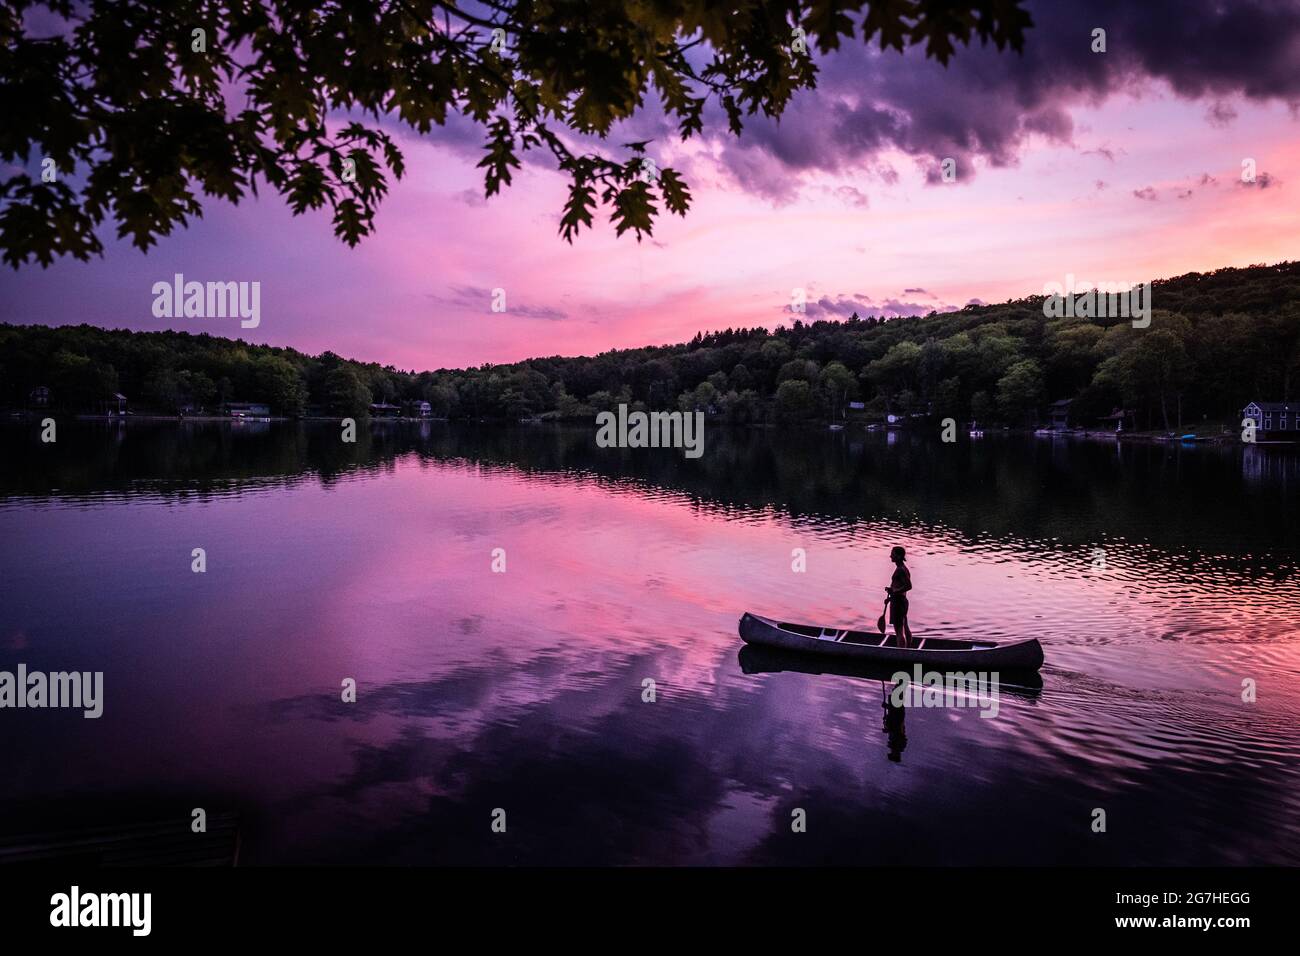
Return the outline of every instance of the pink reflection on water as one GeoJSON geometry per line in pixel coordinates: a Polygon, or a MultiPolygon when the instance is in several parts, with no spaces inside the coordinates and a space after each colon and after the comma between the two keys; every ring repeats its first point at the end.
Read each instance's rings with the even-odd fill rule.
{"type": "MultiPolygon", "coordinates": [[[[847,778],[851,791],[933,801],[933,773],[960,773],[970,784],[1025,755],[1064,778],[1122,786],[1166,766],[1196,772],[1234,760],[1295,784],[1299,608],[1287,581],[1246,581],[1229,572],[1186,573],[1167,556],[1139,544],[1108,541],[1105,569],[1094,567],[1092,550],[1010,539],[973,540],[939,525],[849,522],[712,506],[680,493],[597,479],[424,461],[410,454],[376,474],[193,502],[113,502],[85,510],[54,505],[4,521],[31,562],[15,584],[35,591],[71,583],[58,569],[74,547],[107,587],[100,608],[112,721],[97,729],[60,725],[58,745],[68,758],[30,788],[157,786],[240,792],[253,801],[295,805],[270,844],[289,855],[359,813],[385,819],[418,816],[430,796],[469,801],[461,762],[522,735],[560,761],[615,722],[628,735],[616,744],[635,756],[677,740],[724,781],[728,795],[708,825],[725,847],[700,860],[739,859],[755,849],[761,817],[799,780],[847,778]],[[1042,696],[1008,700],[1000,721],[924,711],[909,716],[908,777],[886,767],[875,682],[799,674],[740,674],[736,620],[745,609],[808,622],[872,625],[895,543],[906,546],[914,579],[913,620],[917,634],[1041,638],[1048,654],[1042,696]],[[1267,690],[1253,711],[1239,706],[1243,675],[1267,690]],[[208,548],[209,574],[187,571],[191,542],[208,548]],[[662,702],[646,706],[639,698],[644,678],[656,680],[662,702]],[[358,705],[338,700],[344,677],[358,681],[358,705]],[[791,571],[792,548],[806,549],[807,572],[791,571]],[[507,572],[491,572],[492,550],[505,548],[507,572]]],[[[89,635],[84,608],[56,608],[29,631],[89,635]]]]}

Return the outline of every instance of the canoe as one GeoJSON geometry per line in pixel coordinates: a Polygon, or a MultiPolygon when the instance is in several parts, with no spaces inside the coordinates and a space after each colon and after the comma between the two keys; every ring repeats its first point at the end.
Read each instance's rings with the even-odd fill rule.
{"type": "MultiPolygon", "coordinates": [[[[742,644],[737,655],[737,662],[743,674],[794,673],[816,676],[834,675],[872,681],[891,681],[901,666],[887,662],[831,657],[824,655],[802,653],[785,649],[755,644],[742,644]]],[[[1036,670],[1003,668],[998,671],[1001,692],[1031,700],[1038,698],[1044,686],[1042,675],[1036,670]]]]}
{"type": "Polygon", "coordinates": [[[850,659],[909,665],[918,663],[939,671],[960,670],[1037,670],[1045,659],[1040,643],[1032,638],[1013,642],[969,641],[934,638],[920,638],[915,647],[900,648],[894,635],[883,636],[878,633],[782,622],[746,612],[739,621],[739,634],[746,643],[850,659]]]}

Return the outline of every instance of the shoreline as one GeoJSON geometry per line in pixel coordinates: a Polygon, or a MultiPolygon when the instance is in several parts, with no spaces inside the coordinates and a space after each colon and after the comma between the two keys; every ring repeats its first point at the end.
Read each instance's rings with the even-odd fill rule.
{"type": "MultiPolygon", "coordinates": [[[[1134,443],[1227,446],[1263,445],[1272,446],[1296,446],[1300,439],[1264,439],[1249,444],[1232,435],[1193,436],[1189,438],[1163,432],[1115,432],[1103,430],[1080,430],[1048,431],[1024,427],[990,426],[980,431],[987,433],[1031,437],[1053,440],[1064,439],[1134,443]]],[[[74,420],[90,422],[202,424],[301,423],[341,423],[346,416],[278,416],[234,417],[226,415],[206,415],[184,416],[147,413],[122,415],[110,414],[76,413],[71,416],[74,420]]],[[[883,423],[865,422],[735,423],[715,421],[709,416],[710,425],[736,429],[824,428],[831,434],[850,432],[872,433],[883,432],[917,432],[925,429],[912,426],[886,428],[883,423]]],[[[591,424],[586,418],[526,420],[450,419],[442,417],[416,418],[391,416],[367,416],[356,420],[370,423],[487,425],[491,426],[540,425],[573,426],[591,424]]],[[[12,410],[0,413],[0,420],[31,422],[53,414],[47,410],[12,410]]],[[[966,440],[977,441],[984,439],[982,434],[966,440]]]]}

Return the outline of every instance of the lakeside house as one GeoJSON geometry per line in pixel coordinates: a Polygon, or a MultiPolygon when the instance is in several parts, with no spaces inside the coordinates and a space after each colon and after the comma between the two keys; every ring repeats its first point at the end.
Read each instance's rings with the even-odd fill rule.
{"type": "Polygon", "coordinates": [[[32,408],[43,408],[48,407],[50,400],[50,391],[48,387],[44,386],[38,386],[29,392],[29,403],[32,408]]]}
{"type": "Polygon", "coordinates": [[[1279,438],[1300,439],[1300,403],[1272,402],[1251,402],[1242,409],[1242,418],[1254,420],[1258,433],[1265,434],[1277,434],[1279,438]]]}
{"type": "Polygon", "coordinates": [[[1135,427],[1135,414],[1133,410],[1116,408],[1109,415],[1101,416],[1098,420],[1112,428],[1116,432],[1133,431],[1135,427]]]}
{"type": "Polygon", "coordinates": [[[223,404],[223,410],[233,418],[269,417],[271,413],[269,405],[264,403],[232,401],[223,404]]]}
{"type": "Polygon", "coordinates": [[[125,395],[115,392],[110,396],[95,403],[97,411],[102,414],[123,416],[127,414],[128,401],[125,395]]]}
{"type": "Polygon", "coordinates": [[[1072,399],[1062,399],[1052,403],[1049,407],[1050,426],[1053,431],[1064,431],[1069,429],[1069,416],[1072,399]]]}
{"type": "Polygon", "coordinates": [[[400,416],[401,408],[398,406],[383,402],[378,403],[371,403],[368,407],[369,413],[372,417],[393,418],[400,416]]]}
{"type": "Polygon", "coordinates": [[[428,418],[432,417],[432,413],[431,404],[426,401],[406,401],[402,403],[402,413],[404,417],[415,418],[428,418]]]}

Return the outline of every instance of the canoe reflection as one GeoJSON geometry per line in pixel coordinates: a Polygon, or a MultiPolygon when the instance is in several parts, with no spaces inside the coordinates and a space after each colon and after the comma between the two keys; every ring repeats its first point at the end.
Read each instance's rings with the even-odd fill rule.
{"type": "MultiPolygon", "coordinates": [[[[906,665],[882,664],[835,658],[815,657],[775,648],[746,644],[739,650],[738,659],[742,672],[748,675],[763,673],[794,672],[812,675],[825,674],[888,682],[892,682],[894,675],[901,671],[912,674],[912,668],[906,665]]],[[[999,673],[999,692],[1024,700],[1037,700],[1044,684],[1041,675],[1033,671],[1004,671],[999,673]]]]}
{"type": "MultiPolygon", "coordinates": [[[[747,644],[739,650],[738,661],[744,674],[792,672],[814,675],[835,675],[879,682],[881,690],[882,732],[887,735],[888,759],[899,764],[907,744],[905,721],[907,706],[903,697],[892,692],[902,683],[894,681],[894,676],[901,670],[911,675],[913,671],[902,666],[832,658],[814,657],[776,648],[747,644]]],[[[1040,694],[1043,684],[1041,676],[1037,671],[998,673],[998,693],[1034,702],[1040,694]]]]}

